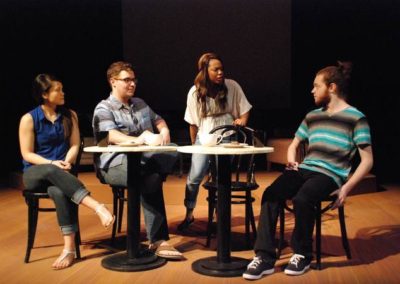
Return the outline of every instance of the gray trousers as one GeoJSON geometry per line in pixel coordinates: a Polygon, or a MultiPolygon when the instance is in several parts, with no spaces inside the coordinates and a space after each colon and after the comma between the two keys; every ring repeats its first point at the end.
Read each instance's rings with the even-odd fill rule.
{"type": "MultiPolygon", "coordinates": [[[[152,171],[148,168],[141,173],[142,177],[140,186],[141,198],[141,203],[143,211],[148,240],[153,243],[159,240],[169,240],[169,235],[164,201],[163,194],[162,185],[166,174],[162,174],[157,172],[152,171]]],[[[123,157],[122,164],[108,169],[109,170],[100,169],[99,172],[104,182],[112,186],[120,186],[127,187],[127,156],[123,157]]]]}

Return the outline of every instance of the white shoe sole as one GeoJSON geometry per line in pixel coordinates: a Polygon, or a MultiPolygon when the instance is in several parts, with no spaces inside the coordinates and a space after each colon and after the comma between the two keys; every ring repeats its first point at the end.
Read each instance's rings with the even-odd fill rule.
{"type": "Polygon", "coordinates": [[[259,279],[264,275],[268,275],[274,273],[274,268],[268,270],[264,270],[261,274],[257,275],[254,275],[243,273],[243,275],[242,275],[244,279],[251,280],[255,280],[259,279]]]}
{"type": "Polygon", "coordinates": [[[306,266],[302,271],[295,271],[286,269],[285,268],[284,273],[288,275],[292,275],[294,276],[304,274],[310,267],[310,265],[306,266]]]}

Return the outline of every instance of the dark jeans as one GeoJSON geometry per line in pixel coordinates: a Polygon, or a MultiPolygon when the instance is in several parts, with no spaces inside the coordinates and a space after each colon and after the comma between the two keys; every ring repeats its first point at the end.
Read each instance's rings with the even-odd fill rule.
{"type": "Polygon", "coordinates": [[[58,222],[64,235],[77,232],[78,228],[77,223],[78,219],[77,212],[77,207],[81,202],[83,198],[89,194],[84,185],[73,175],[65,171],[54,165],[48,164],[44,164],[42,165],[36,165],[32,166],[25,171],[23,175],[23,181],[27,190],[42,192],[47,192],[54,202],[55,204],[58,222]]]}
{"type": "MultiPolygon", "coordinates": [[[[166,213],[165,209],[162,186],[166,174],[161,174],[156,172],[152,172],[142,171],[142,183],[140,184],[141,198],[141,204],[143,208],[143,212],[146,226],[147,236],[150,242],[153,243],[159,240],[168,240],[169,236],[166,213]]],[[[101,177],[104,181],[104,182],[113,186],[120,186],[127,187],[127,159],[125,155],[121,165],[110,168],[106,171],[102,169],[100,171],[101,177]]]]}
{"type": "Polygon", "coordinates": [[[307,258],[312,258],[312,237],[315,220],[315,204],[326,197],[332,192],[338,188],[338,186],[331,177],[320,173],[303,169],[299,169],[299,171],[287,170],[272,183],[263,193],[257,238],[254,248],[256,255],[260,255],[274,266],[276,259],[276,246],[275,235],[280,203],[288,199],[292,199],[294,209],[295,225],[291,240],[291,245],[294,253],[303,255],[307,258]]]}

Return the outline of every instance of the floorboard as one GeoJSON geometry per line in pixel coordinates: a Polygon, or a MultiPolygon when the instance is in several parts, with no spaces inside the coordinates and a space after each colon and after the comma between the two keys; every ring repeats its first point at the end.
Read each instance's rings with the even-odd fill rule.
{"type": "MultiPolygon", "coordinates": [[[[191,264],[197,259],[215,255],[216,242],[214,238],[210,248],[205,247],[205,230],[207,214],[206,192],[201,189],[195,213],[195,221],[190,232],[183,235],[175,230],[184,215],[185,210],[183,205],[185,177],[170,176],[164,186],[164,191],[171,241],[186,257],[186,261],[170,261],[165,265],[157,269],[143,272],[115,272],[104,269],[100,264],[103,257],[123,248],[125,230],[117,237],[121,245],[112,248],[109,244],[111,232],[103,229],[96,215],[88,209],[81,206],[79,213],[81,232],[83,243],[81,247],[82,259],[69,268],[61,271],[53,271],[50,266],[62,249],[62,238],[59,231],[54,213],[40,213],[35,245],[31,255],[31,261],[27,265],[23,261],[26,247],[27,229],[27,210],[20,189],[8,188],[0,189],[0,243],[2,260],[0,264],[0,283],[177,283],[243,283],[248,282],[240,277],[228,278],[216,278],[197,274],[191,268],[191,264]]],[[[323,269],[319,271],[312,269],[302,276],[290,277],[283,274],[283,268],[292,254],[290,248],[286,248],[277,264],[276,273],[263,278],[260,283],[267,281],[279,283],[400,283],[400,276],[396,273],[400,266],[400,185],[381,185],[385,190],[380,192],[359,194],[349,197],[346,202],[346,220],[349,239],[353,258],[347,261],[341,244],[340,231],[336,211],[329,212],[323,217],[322,230],[322,261],[323,269]]],[[[250,259],[253,255],[252,250],[244,246],[244,209],[242,205],[232,205],[232,255],[250,259]]],[[[111,209],[112,193],[108,186],[100,184],[92,171],[79,174],[81,179],[95,198],[103,202],[111,209]]],[[[253,194],[256,199],[253,208],[258,221],[260,199],[264,188],[270,184],[277,176],[278,172],[258,172],[256,178],[261,187],[253,194]]],[[[289,240],[293,224],[293,217],[287,213],[286,229],[285,236],[289,240]]],[[[144,227],[142,227],[143,242],[145,240],[144,227]]],[[[123,222],[126,228],[126,211],[123,222]]]]}

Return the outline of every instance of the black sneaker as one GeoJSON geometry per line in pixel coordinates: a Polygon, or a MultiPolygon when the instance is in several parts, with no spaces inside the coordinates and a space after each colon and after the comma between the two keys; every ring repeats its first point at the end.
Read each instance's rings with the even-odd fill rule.
{"type": "Polygon", "coordinates": [[[272,274],[274,271],[274,266],[268,263],[259,256],[255,256],[252,261],[251,261],[247,267],[247,269],[242,275],[244,279],[253,280],[259,279],[264,275],[272,274]]]}
{"type": "Polygon", "coordinates": [[[186,218],[177,226],[177,230],[180,231],[182,231],[188,228],[194,221],[194,218],[193,215],[191,219],[186,219],[186,218]]]}
{"type": "Polygon", "coordinates": [[[290,275],[300,275],[302,274],[310,268],[311,259],[309,259],[305,258],[305,256],[298,254],[294,254],[289,261],[289,262],[285,270],[284,269],[285,274],[290,275]]]}

